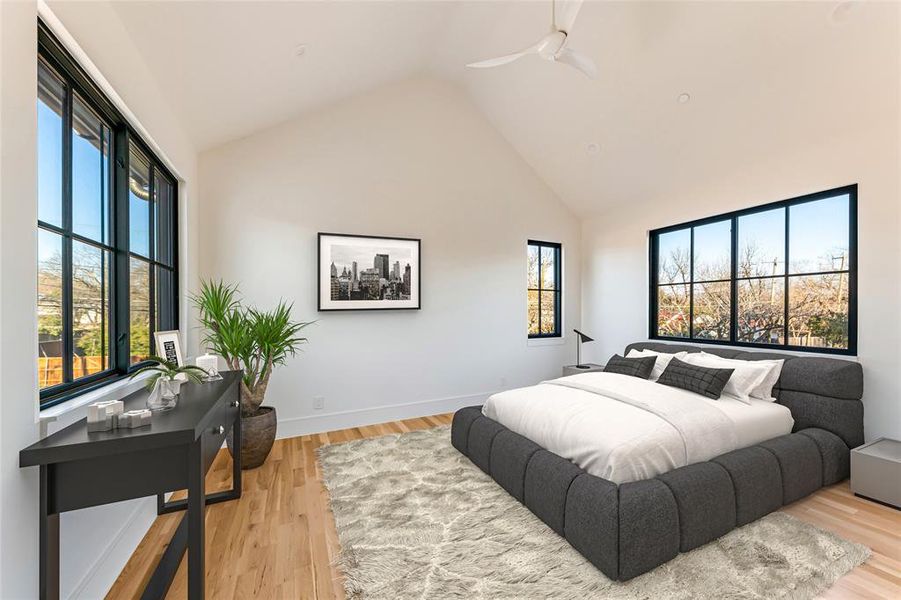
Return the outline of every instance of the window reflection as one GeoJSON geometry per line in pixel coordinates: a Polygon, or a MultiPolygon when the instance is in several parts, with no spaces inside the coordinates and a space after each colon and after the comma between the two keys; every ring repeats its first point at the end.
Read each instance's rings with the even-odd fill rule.
{"type": "Polygon", "coordinates": [[[72,140],[72,224],[74,232],[102,243],[109,243],[109,205],[111,181],[110,172],[110,130],[92,110],[76,95],[73,99],[72,140]]]}
{"type": "Polygon", "coordinates": [[[150,257],[150,167],[149,162],[139,150],[132,145],[129,154],[129,245],[130,251],[143,256],[150,257]]]}
{"type": "Polygon", "coordinates": [[[150,266],[148,262],[135,258],[130,258],[130,360],[131,364],[137,363],[147,359],[151,355],[150,348],[150,266]]]}
{"type": "Polygon", "coordinates": [[[72,323],[73,341],[72,378],[76,379],[106,370],[109,366],[110,345],[109,334],[109,283],[110,253],[102,249],[74,240],[72,252],[72,323]]]}
{"type": "Polygon", "coordinates": [[[38,334],[38,369],[39,387],[44,388],[62,383],[64,375],[62,359],[63,355],[62,263],[62,236],[39,228],[38,235],[38,271],[37,294],[38,334]]]}
{"type": "Polygon", "coordinates": [[[43,62],[38,61],[37,123],[38,131],[38,220],[58,227],[62,227],[62,179],[63,175],[62,156],[63,134],[62,116],[65,96],[65,85],[43,62]]]}

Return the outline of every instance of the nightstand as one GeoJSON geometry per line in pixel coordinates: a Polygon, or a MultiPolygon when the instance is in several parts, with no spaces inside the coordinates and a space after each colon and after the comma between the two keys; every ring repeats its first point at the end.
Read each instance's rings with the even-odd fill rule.
{"type": "Polygon", "coordinates": [[[885,438],[881,438],[870,443],[851,450],[850,459],[851,480],[850,485],[852,492],[857,495],[891,505],[897,508],[901,508],[901,441],[885,438]]]}
{"type": "Polygon", "coordinates": [[[589,368],[579,368],[574,365],[567,365],[562,368],[562,375],[567,376],[586,373],[594,371],[604,371],[604,365],[600,365],[593,363],[586,363],[582,366],[586,366],[589,368]]]}

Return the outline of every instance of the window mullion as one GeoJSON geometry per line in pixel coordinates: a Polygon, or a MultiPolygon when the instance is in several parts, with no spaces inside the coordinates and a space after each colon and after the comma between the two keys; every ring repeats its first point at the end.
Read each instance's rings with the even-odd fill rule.
{"type": "Polygon", "coordinates": [[[858,258],[857,254],[858,236],[857,209],[857,193],[856,188],[849,194],[849,237],[848,262],[846,266],[848,273],[848,340],[848,352],[857,354],[857,311],[858,307],[857,292],[857,264],[858,258]]]}
{"type": "Polygon", "coordinates": [[[789,236],[790,228],[790,210],[788,205],[784,209],[784,283],[783,298],[784,302],[783,311],[783,346],[790,346],[789,333],[790,293],[790,283],[789,272],[790,258],[789,254],[790,248],[789,236]]]}
{"type": "Polygon", "coordinates": [[[62,276],[62,362],[63,382],[73,382],[73,318],[72,241],[71,237],[72,225],[72,144],[71,135],[73,90],[70,81],[66,80],[63,108],[63,114],[61,119],[62,135],[62,227],[63,231],[61,264],[62,276]]]}
{"type": "Polygon", "coordinates": [[[170,178],[168,213],[168,228],[166,232],[168,245],[171,269],[169,293],[168,301],[171,303],[170,322],[168,326],[174,329],[178,329],[180,313],[178,271],[179,249],[179,243],[178,228],[179,224],[178,213],[178,183],[170,178]]]}
{"type": "Polygon", "coordinates": [[[689,284],[688,288],[689,294],[689,322],[688,327],[689,339],[694,339],[694,269],[694,258],[695,254],[694,249],[694,226],[690,230],[689,266],[689,284]]]}
{"type": "Polygon", "coordinates": [[[738,315],[738,295],[737,291],[738,285],[737,281],[738,269],[738,217],[734,214],[731,220],[731,268],[730,291],[730,342],[734,343],[737,339],[738,315]]]}
{"type": "Polygon", "coordinates": [[[648,316],[649,338],[653,338],[659,335],[659,279],[658,275],[659,263],[659,259],[658,254],[659,250],[658,235],[651,234],[650,239],[650,250],[651,254],[650,267],[650,271],[651,283],[648,300],[649,312],[648,316]]]}
{"type": "Polygon", "coordinates": [[[114,212],[114,243],[113,294],[112,319],[114,328],[111,358],[115,369],[121,373],[127,372],[129,366],[130,330],[129,296],[130,284],[128,243],[129,245],[128,160],[128,134],[123,126],[115,133],[114,149],[116,157],[115,161],[114,194],[113,202],[114,212]]]}
{"type": "Polygon", "coordinates": [[[543,335],[542,322],[542,289],[543,285],[542,268],[542,250],[541,245],[536,245],[538,258],[538,286],[537,303],[538,325],[538,330],[537,335],[539,336],[543,335]]]}
{"type": "Polygon", "coordinates": [[[554,298],[555,316],[555,335],[562,336],[562,248],[558,246],[554,248],[555,264],[555,294],[554,298]]]}
{"type": "Polygon", "coordinates": [[[151,158],[150,162],[148,188],[148,246],[148,253],[149,257],[148,266],[148,310],[149,330],[148,345],[151,355],[158,353],[155,347],[154,334],[156,330],[155,279],[154,261],[156,257],[157,233],[154,228],[155,224],[155,215],[156,187],[155,183],[156,169],[155,164],[151,158]]]}

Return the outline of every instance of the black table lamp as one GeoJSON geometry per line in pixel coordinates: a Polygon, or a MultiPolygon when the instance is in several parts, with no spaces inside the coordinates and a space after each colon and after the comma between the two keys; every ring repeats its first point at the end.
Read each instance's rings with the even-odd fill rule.
{"type": "Polygon", "coordinates": [[[591,368],[587,365],[581,364],[581,356],[580,352],[582,343],[595,341],[590,337],[577,329],[572,330],[578,335],[577,350],[577,361],[576,368],[583,369],[588,369],[591,368]]]}

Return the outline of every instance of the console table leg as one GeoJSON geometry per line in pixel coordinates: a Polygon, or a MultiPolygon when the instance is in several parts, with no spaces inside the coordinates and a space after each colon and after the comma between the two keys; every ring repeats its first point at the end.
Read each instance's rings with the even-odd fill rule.
{"type": "Polygon", "coordinates": [[[39,580],[39,596],[41,600],[58,600],[60,591],[59,586],[60,552],[59,531],[59,514],[51,511],[50,496],[51,498],[49,470],[51,466],[41,464],[40,468],[39,531],[39,580]]]}
{"type": "Polygon", "coordinates": [[[188,481],[188,505],[187,509],[188,529],[188,599],[193,600],[203,600],[205,591],[205,565],[204,561],[205,543],[204,521],[206,504],[202,452],[202,437],[192,444],[189,450],[188,481]]]}
{"type": "Polygon", "coordinates": [[[242,429],[242,421],[240,405],[240,392],[238,398],[239,408],[233,426],[232,435],[233,433],[233,446],[235,450],[233,457],[233,474],[232,488],[236,498],[240,498],[242,493],[242,469],[241,452],[243,436],[242,429]]]}

